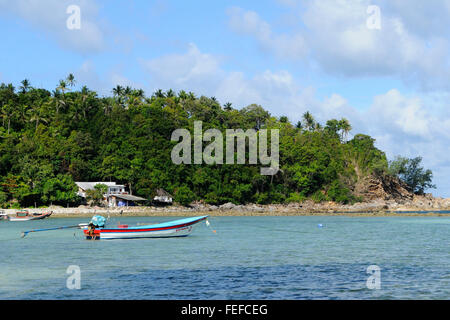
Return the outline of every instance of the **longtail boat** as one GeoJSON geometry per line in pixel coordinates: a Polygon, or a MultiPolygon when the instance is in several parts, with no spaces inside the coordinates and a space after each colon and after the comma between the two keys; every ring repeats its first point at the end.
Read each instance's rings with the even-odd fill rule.
{"type": "Polygon", "coordinates": [[[104,226],[105,219],[100,216],[94,216],[88,227],[83,230],[84,234],[88,240],[113,239],[124,239],[147,238],[178,237],[184,237],[189,235],[193,231],[193,227],[198,223],[206,220],[208,216],[191,217],[157,224],[130,227],[127,225],[120,225],[116,228],[108,228],[104,226]],[[96,217],[103,218],[98,224],[92,222],[96,217]]]}
{"type": "Polygon", "coordinates": [[[28,210],[24,210],[22,211],[18,211],[16,212],[16,216],[8,216],[8,220],[11,221],[24,221],[37,220],[44,219],[50,216],[53,212],[35,213],[30,214],[28,210]]]}

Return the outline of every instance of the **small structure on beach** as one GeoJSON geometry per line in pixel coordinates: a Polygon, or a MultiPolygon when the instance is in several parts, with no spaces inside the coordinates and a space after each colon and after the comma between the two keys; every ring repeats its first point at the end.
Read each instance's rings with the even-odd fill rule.
{"type": "Polygon", "coordinates": [[[106,196],[108,204],[111,207],[122,207],[127,206],[125,207],[131,206],[135,206],[138,202],[143,201],[147,201],[147,199],[128,194],[108,194],[106,196]]]}
{"type": "Polygon", "coordinates": [[[75,182],[79,189],[77,194],[86,201],[86,190],[94,190],[96,185],[102,184],[107,186],[107,192],[102,196],[104,197],[103,201],[110,207],[131,206],[135,206],[137,202],[143,201],[147,201],[147,199],[131,195],[126,190],[125,186],[123,185],[116,184],[116,182],[75,182]]]}
{"type": "Polygon", "coordinates": [[[158,204],[172,204],[173,200],[173,197],[166,191],[160,188],[156,190],[156,194],[154,198],[153,197],[153,202],[157,203],[158,204]]]}

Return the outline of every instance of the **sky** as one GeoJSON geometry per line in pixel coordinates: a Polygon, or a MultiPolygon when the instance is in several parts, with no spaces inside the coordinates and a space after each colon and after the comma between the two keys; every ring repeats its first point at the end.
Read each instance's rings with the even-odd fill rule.
{"type": "Polygon", "coordinates": [[[156,89],[193,91],[196,95],[214,96],[223,104],[230,101],[237,110],[253,103],[260,104],[274,116],[287,115],[293,124],[301,119],[303,112],[310,111],[321,124],[332,118],[348,118],[353,127],[352,134],[365,133],[376,139],[376,146],[385,152],[390,161],[398,155],[410,157],[422,156],[424,168],[432,170],[437,189],[428,190],[436,196],[450,197],[450,112],[448,106],[450,91],[450,0],[270,0],[250,1],[216,0],[212,1],[136,0],[0,0],[0,32],[2,36],[0,55],[0,82],[11,83],[18,87],[23,79],[29,79],[32,86],[53,90],[70,72],[75,75],[78,88],[85,85],[103,95],[111,95],[112,88],[118,85],[142,88],[150,96],[156,89]]]}

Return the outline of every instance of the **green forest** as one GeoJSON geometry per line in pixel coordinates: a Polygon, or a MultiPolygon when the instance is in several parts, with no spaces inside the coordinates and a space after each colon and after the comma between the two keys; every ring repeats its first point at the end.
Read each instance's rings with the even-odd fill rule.
{"type": "Polygon", "coordinates": [[[374,139],[367,135],[357,134],[348,139],[352,127],[347,119],[331,119],[324,123],[318,123],[310,112],[304,113],[301,121],[292,124],[286,116],[274,117],[260,105],[234,107],[230,102],[222,104],[214,97],[196,96],[193,92],[157,91],[147,97],[143,90],[119,86],[113,89],[110,96],[102,97],[85,86],[76,91],[74,75],[70,75],[51,91],[33,87],[29,80],[23,80],[17,88],[10,84],[0,84],[0,206],[7,208],[56,205],[75,206],[79,204],[75,181],[114,181],[126,185],[134,195],[151,199],[158,188],[162,188],[172,194],[176,202],[186,205],[196,200],[212,204],[231,202],[236,204],[253,203],[260,204],[298,202],[311,199],[317,202],[328,201],[351,203],[364,200],[352,194],[353,187],[358,180],[369,175],[394,175],[409,178],[411,190],[420,193],[431,186],[432,172],[419,167],[421,158],[410,159],[402,158],[389,162],[384,152],[374,147],[374,139]],[[178,143],[171,140],[172,131],[183,128],[193,131],[193,122],[203,120],[203,130],[215,128],[223,132],[227,129],[279,129],[279,142],[280,170],[274,177],[260,175],[260,165],[238,164],[209,165],[205,164],[177,165],[171,161],[171,150],[178,143]]]}

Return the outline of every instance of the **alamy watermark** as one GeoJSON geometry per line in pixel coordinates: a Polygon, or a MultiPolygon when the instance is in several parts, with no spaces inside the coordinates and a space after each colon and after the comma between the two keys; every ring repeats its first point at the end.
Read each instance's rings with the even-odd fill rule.
{"type": "Polygon", "coordinates": [[[80,290],[81,288],[81,270],[79,266],[75,265],[71,265],[67,268],[66,273],[70,275],[67,279],[66,282],[66,287],[70,290],[80,290]]]}
{"type": "Polygon", "coordinates": [[[373,29],[380,30],[381,28],[381,10],[379,6],[375,5],[370,5],[367,7],[367,11],[366,11],[369,16],[366,21],[366,25],[368,29],[373,29]]]}
{"type": "MultiPolygon", "coordinates": [[[[249,128],[245,131],[241,129],[226,129],[225,148],[225,164],[246,164],[246,148],[248,140],[248,164],[258,164],[258,155],[260,164],[271,166],[260,168],[261,175],[275,175],[279,169],[279,129],[270,129],[270,156],[268,153],[268,129],[262,129],[258,131],[249,128]]],[[[193,164],[224,164],[224,141],[222,132],[217,129],[208,129],[203,134],[202,121],[194,121],[194,136],[193,147],[194,145],[193,160],[193,164]],[[211,142],[206,146],[203,150],[203,142],[211,142]]],[[[171,156],[173,163],[178,164],[192,164],[192,142],[191,133],[186,129],[177,129],[172,133],[171,140],[176,141],[182,140],[172,149],[171,156]]]]}
{"type": "Polygon", "coordinates": [[[375,265],[371,265],[367,267],[366,273],[370,274],[370,275],[367,280],[366,283],[367,288],[372,290],[377,289],[377,290],[381,289],[381,269],[379,266],[375,265]]]}
{"type": "Polygon", "coordinates": [[[66,10],[66,13],[70,15],[67,19],[66,22],[66,27],[70,30],[77,30],[81,29],[81,10],[79,6],[75,5],[69,5],[66,10]]]}

